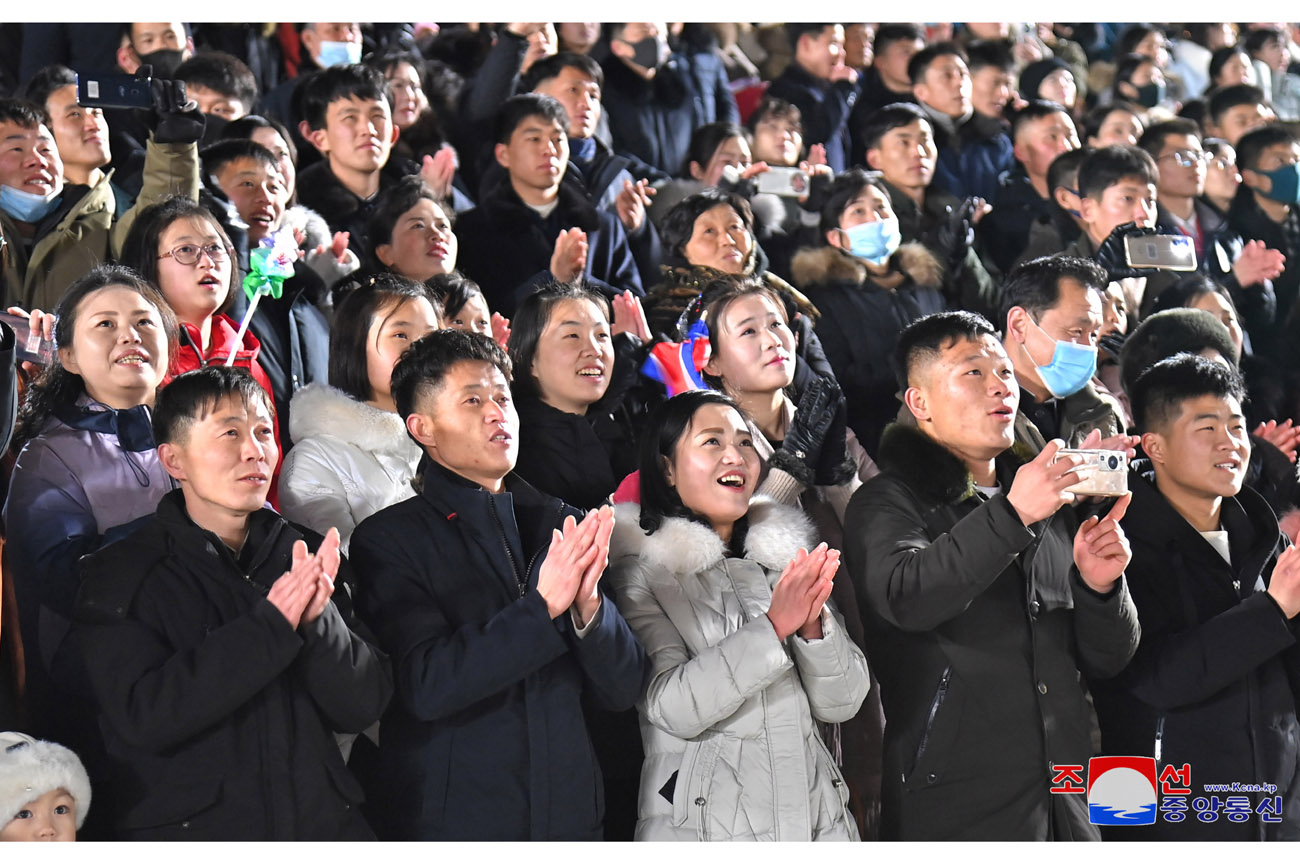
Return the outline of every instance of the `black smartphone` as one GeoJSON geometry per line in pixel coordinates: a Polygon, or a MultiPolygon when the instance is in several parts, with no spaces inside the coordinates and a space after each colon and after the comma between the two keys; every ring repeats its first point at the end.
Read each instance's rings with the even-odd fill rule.
{"type": "Polygon", "coordinates": [[[152,91],[151,78],[138,78],[134,76],[122,74],[107,74],[85,75],[77,74],[78,102],[82,107],[119,108],[148,108],[152,106],[152,91]]]}
{"type": "Polygon", "coordinates": [[[15,355],[19,361],[29,361],[42,366],[47,366],[52,362],[55,350],[54,341],[44,339],[41,333],[31,331],[28,317],[0,312],[0,320],[9,326],[15,334],[15,355]]]}

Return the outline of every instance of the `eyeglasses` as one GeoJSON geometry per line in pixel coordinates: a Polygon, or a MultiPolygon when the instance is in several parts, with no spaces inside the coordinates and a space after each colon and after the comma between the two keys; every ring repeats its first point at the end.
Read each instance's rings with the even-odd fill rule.
{"type": "Polygon", "coordinates": [[[213,243],[202,246],[194,244],[182,244],[165,253],[161,254],[159,258],[171,257],[181,265],[192,266],[199,262],[201,255],[206,254],[214,264],[224,261],[229,257],[229,250],[223,243],[213,243]]]}
{"type": "Polygon", "coordinates": [[[1220,170],[1227,171],[1236,169],[1236,165],[1234,161],[1221,157],[1214,157],[1209,160],[1209,165],[1220,170]]]}
{"type": "Polygon", "coordinates": [[[1206,163],[1210,159],[1210,155],[1204,152],[1188,150],[1179,150],[1161,157],[1161,159],[1172,158],[1180,168],[1190,168],[1202,163],[1206,163]]]}

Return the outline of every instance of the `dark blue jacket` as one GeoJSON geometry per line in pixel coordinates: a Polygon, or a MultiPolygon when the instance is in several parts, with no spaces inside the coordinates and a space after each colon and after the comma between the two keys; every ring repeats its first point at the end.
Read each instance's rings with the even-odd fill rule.
{"type": "Polygon", "coordinates": [[[675,175],[682,169],[689,151],[691,136],[698,123],[694,90],[689,69],[679,55],[672,55],[658,70],[654,78],[648,81],[640,77],[616,56],[611,55],[601,63],[606,80],[602,104],[608,119],[615,150],[641,159],[670,175],[675,175]]]}
{"type": "Polygon", "coordinates": [[[626,710],[640,697],[649,668],[646,654],[607,595],[591,631],[579,639],[568,613],[552,620],[536,584],[554,529],[579,512],[510,475],[504,493],[492,494],[424,457],[418,475],[420,494],[366,519],[352,535],[350,550],[356,572],[363,576],[357,607],[395,662],[396,698],[381,724],[379,759],[383,790],[371,794],[385,823],[376,828],[382,838],[415,840],[600,840],[603,811],[602,779],[583,716],[584,699],[603,709],[626,710]]]}
{"type": "Polygon", "coordinates": [[[826,148],[828,164],[837,175],[850,165],[848,120],[858,94],[857,85],[844,80],[833,83],[816,78],[795,62],[791,62],[782,74],[772,82],[767,93],[796,105],[801,111],[805,145],[823,143],[826,148]]]}
{"type": "MultiPolygon", "coordinates": [[[[932,122],[938,156],[932,186],[958,198],[979,197],[994,205],[998,203],[999,177],[1015,168],[1016,164],[1012,143],[1001,121],[975,113],[958,127],[955,135],[947,130],[938,122],[932,122]]],[[[933,116],[933,112],[922,107],[933,116]]]]}

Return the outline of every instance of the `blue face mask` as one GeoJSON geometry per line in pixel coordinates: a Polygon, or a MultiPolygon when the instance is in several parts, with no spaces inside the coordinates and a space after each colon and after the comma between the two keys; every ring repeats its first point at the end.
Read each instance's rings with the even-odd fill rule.
{"type": "Polygon", "coordinates": [[[317,62],[322,68],[328,68],[333,66],[360,63],[362,48],[360,43],[352,42],[322,41],[320,52],[317,62]]]}
{"type": "Polygon", "coordinates": [[[1271,187],[1269,192],[1261,194],[1270,199],[1282,203],[1292,205],[1300,203],[1300,164],[1291,164],[1282,166],[1269,172],[1256,172],[1269,178],[1271,182],[1271,187]]]}
{"type": "Polygon", "coordinates": [[[55,191],[47,196],[38,195],[4,185],[0,185],[0,209],[15,219],[27,223],[36,223],[49,214],[56,206],[59,193],[55,191]]]}
{"type": "Polygon", "coordinates": [[[857,225],[841,230],[848,239],[848,251],[853,255],[878,266],[884,265],[901,244],[901,234],[897,217],[892,216],[887,218],[857,225]]]}
{"type": "MultiPolygon", "coordinates": [[[[1096,371],[1097,351],[1096,347],[1056,339],[1053,356],[1049,364],[1035,367],[1040,379],[1052,395],[1057,398],[1065,398],[1078,392],[1091,380],[1096,371]]],[[[1034,323],[1034,327],[1046,334],[1040,326],[1034,323]]]]}

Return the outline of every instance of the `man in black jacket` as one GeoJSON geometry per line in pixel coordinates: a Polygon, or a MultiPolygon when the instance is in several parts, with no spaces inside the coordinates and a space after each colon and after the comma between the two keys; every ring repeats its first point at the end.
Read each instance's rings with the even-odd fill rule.
{"type": "Polygon", "coordinates": [[[850,165],[849,117],[858,95],[858,72],[843,62],[844,29],[840,23],[786,23],[786,30],[794,51],[794,59],[781,75],[772,82],[767,93],[796,105],[800,110],[803,122],[805,143],[825,145],[827,164],[838,174],[850,165]]]}
{"type": "Polygon", "coordinates": [[[383,721],[380,745],[382,837],[410,840],[598,840],[602,834],[602,781],[583,715],[584,701],[606,710],[627,710],[641,696],[649,669],[647,656],[612,602],[599,591],[614,520],[608,508],[593,511],[578,524],[579,511],[537,491],[513,474],[520,423],[510,395],[510,364],[502,349],[487,336],[445,329],[416,342],[394,368],[392,394],[410,435],[425,451],[416,479],[417,496],[364,520],[351,537],[350,552],[365,580],[358,600],[360,610],[396,661],[397,699],[383,721]]]}
{"type": "Polygon", "coordinates": [[[862,486],[847,509],[844,555],[863,613],[869,653],[879,677],[885,714],[882,839],[1096,840],[1082,797],[1051,794],[1051,764],[1085,764],[1092,753],[1089,710],[1080,676],[1112,676],[1122,670],[1138,644],[1137,618],[1122,575],[1130,555],[1118,522],[1128,501],[1122,499],[1107,518],[1076,522],[1068,488],[1080,479],[1073,455],[1054,462],[1061,444],[1057,439],[1025,464],[1012,447],[1018,393],[1011,367],[990,323],[969,312],[944,312],[921,318],[900,335],[895,358],[915,426],[896,424],[886,429],[878,454],[883,473],[862,486]]]}
{"type": "Polygon", "coordinates": [[[164,496],[155,515],[128,537],[86,558],[74,621],[100,713],[112,767],[118,833],[126,840],[361,840],[374,838],[358,810],[361,790],[344,765],[334,732],[360,732],[378,720],[393,691],[387,658],[349,626],[348,571],[340,556],[337,530],[323,538],[289,524],[264,505],[278,454],[272,430],[272,409],[261,386],[241,367],[212,366],[180,376],[161,393],[152,419],[161,462],[181,488],[164,496]]]}
{"type": "Polygon", "coordinates": [[[1114,838],[1239,841],[1300,838],[1300,725],[1297,721],[1297,676],[1300,672],[1296,633],[1300,603],[1300,554],[1279,530],[1276,517],[1261,497],[1243,484],[1252,448],[1241,406],[1245,391],[1240,377],[1229,365],[1183,353],[1155,364],[1140,376],[1129,395],[1148,461],[1136,465],[1130,475],[1133,503],[1122,523],[1134,549],[1130,585],[1142,628],[1142,641],[1133,660],[1118,678],[1092,685],[1106,754],[1155,756],[1159,768],[1191,766],[1190,793],[1184,797],[1160,796],[1161,816],[1149,827],[1113,828],[1114,838]],[[1274,784],[1282,805],[1275,810],[1274,792],[1228,792],[1218,798],[1247,819],[1239,821],[1213,807],[1217,820],[1168,819],[1170,802],[1180,800],[1189,813],[1194,798],[1214,796],[1207,783],[1274,784]]]}

